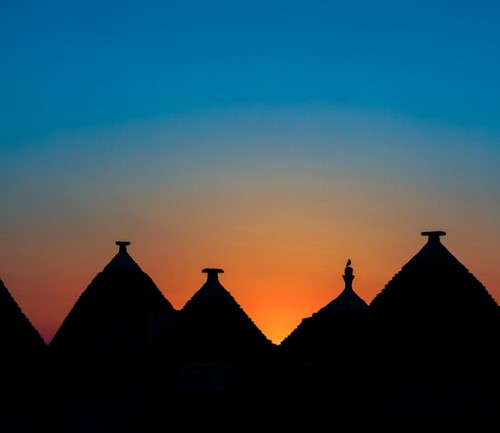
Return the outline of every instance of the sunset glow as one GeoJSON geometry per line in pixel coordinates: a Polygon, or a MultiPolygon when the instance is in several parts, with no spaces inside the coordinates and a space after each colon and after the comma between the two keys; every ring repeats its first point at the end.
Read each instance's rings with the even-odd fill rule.
{"type": "Polygon", "coordinates": [[[224,1],[211,8],[203,2],[88,2],[74,7],[51,1],[24,8],[11,3],[1,15],[2,56],[0,122],[0,278],[45,340],[49,342],[78,297],[117,252],[115,240],[130,240],[129,253],[178,310],[204,283],[203,267],[223,268],[220,281],[268,338],[279,344],[299,323],[338,296],[344,286],[342,276],[347,258],[351,258],[355,277],[352,288],[368,303],[424,244],[422,230],[446,230],[443,243],[485,286],[500,303],[500,178],[499,37],[500,7],[492,2],[452,4],[424,1],[407,8],[397,2],[248,2],[241,6],[224,1]]]}

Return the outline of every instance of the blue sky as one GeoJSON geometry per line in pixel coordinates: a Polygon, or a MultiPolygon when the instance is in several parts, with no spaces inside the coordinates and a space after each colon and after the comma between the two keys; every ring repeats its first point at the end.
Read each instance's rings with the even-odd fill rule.
{"type": "Polygon", "coordinates": [[[177,308],[199,287],[199,271],[205,267],[224,267],[226,285],[261,327],[278,341],[302,319],[333,299],[348,254],[354,262],[358,292],[368,302],[420,247],[421,230],[447,230],[446,244],[500,301],[500,208],[500,29],[500,1],[189,1],[6,1],[0,7],[0,197],[3,203],[0,224],[0,277],[48,340],[82,290],[111,257],[114,240],[131,240],[133,255],[177,308]],[[263,272],[249,278],[246,264],[263,272]],[[277,294],[287,293],[286,303],[277,294]]]}
{"type": "Polygon", "coordinates": [[[265,1],[238,2],[230,1],[91,1],[82,2],[50,1],[41,2],[11,1],[3,2],[0,31],[2,41],[1,104],[2,140],[4,144],[17,143],[64,128],[68,129],[117,123],[164,114],[249,104],[290,105],[317,102],[339,105],[393,110],[421,118],[461,125],[471,125],[499,130],[498,112],[500,64],[498,23],[500,18],[500,5],[494,1],[350,1],[265,1]]]}

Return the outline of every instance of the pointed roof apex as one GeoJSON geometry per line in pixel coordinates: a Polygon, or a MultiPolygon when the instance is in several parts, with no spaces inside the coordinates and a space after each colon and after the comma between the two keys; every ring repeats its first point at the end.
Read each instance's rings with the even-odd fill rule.
{"type": "Polygon", "coordinates": [[[215,268],[203,268],[202,273],[207,273],[207,280],[199,290],[195,293],[194,297],[203,297],[207,296],[211,297],[216,296],[230,296],[226,289],[223,287],[219,281],[218,276],[219,273],[224,273],[223,269],[215,268]]]}
{"type": "Polygon", "coordinates": [[[443,244],[439,238],[447,233],[443,231],[425,231],[420,234],[428,237],[428,240],[416,255],[407,262],[402,268],[405,269],[414,266],[458,265],[463,266],[458,260],[443,244]]]}
{"type": "Polygon", "coordinates": [[[327,315],[337,312],[361,312],[365,310],[368,305],[352,288],[352,282],[354,277],[351,259],[349,258],[346,263],[344,275],[341,276],[344,279],[345,285],[341,293],[329,303],[314,314],[327,315]]]}
{"type": "Polygon", "coordinates": [[[115,244],[118,245],[119,249],[118,253],[115,256],[108,264],[104,269],[133,269],[142,270],[139,266],[132,258],[127,251],[127,247],[132,242],[126,241],[116,241],[115,244]]]}

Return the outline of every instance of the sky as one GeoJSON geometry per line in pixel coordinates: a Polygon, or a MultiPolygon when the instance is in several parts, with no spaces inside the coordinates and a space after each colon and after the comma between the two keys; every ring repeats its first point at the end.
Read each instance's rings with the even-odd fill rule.
{"type": "Polygon", "coordinates": [[[204,267],[223,268],[219,280],[267,337],[278,344],[305,319],[337,297],[345,286],[342,277],[348,257],[352,262],[355,292],[368,303],[427,242],[421,231],[444,230],[443,243],[500,303],[500,26],[500,1],[388,1],[272,1],[128,0],[45,1],[5,0],[0,7],[0,278],[42,337],[49,342],[79,296],[118,251],[115,241],[131,241],[128,251],[177,310],[205,283],[204,267]]]}

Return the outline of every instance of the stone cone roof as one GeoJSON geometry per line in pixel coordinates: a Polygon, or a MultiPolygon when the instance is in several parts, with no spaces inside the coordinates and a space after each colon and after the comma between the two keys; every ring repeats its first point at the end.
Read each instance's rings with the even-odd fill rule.
{"type": "Polygon", "coordinates": [[[118,270],[130,270],[143,271],[140,267],[130,255],[127,250],[127,246],[131,243],[127,241],[117,241],[116,243],[119,247],[119,251],[108,264],[104,267],[104,271],[113,269],[118,270]]]}
{"type": "Polygon", "coordinates": [[[484,286],[443,244],[440,238],[446,234],[440,230],[421,233],[428,238],[424,246],[400,270],[373,299],[369,306],[372,352],[378,353],[374,367],[378,374],[388,382],[397,381],[424,383],[498,383],[498,342],[500,338],[500,308],[484,286]]]}
{"type": "Polygon", "coordinates": [[[347,263],[343,277],[345,284],[344,288],[340,294],[334,299],[315,313],[322,316],[337,313],[358,313],[363,312],[367,309],[368,305],[353,289],[352,284],[354,277],[352,268],[350,266],[351,262],[349,258],[347,263]]]}
{"type": "Polygon", "coordinates": [[[363,343],[359,341],[363,319],[362,314],[367,310],[368,305],[354,290],[352,286],[354,276],[350,258],[347,263],[343,277],[344,281],[344,287],[340,294],[331,301],[308,318],[304,318],[298,326],[281,342],[280,347],[286,351],[308,357],[330,357],[340,350],[351,350],[363,343]]]}
{"type": "Polygon", "coordinates": [[[485,287],[443,244],[440,239],[446,233],[441,231],[429,231],[421,234],[428,237],[427,241],[424,245],[401,269],[392,279],[373,299],[370,304],[370,310],[377,315],[405,317],[412,320],[416,316],[446,320],[452,319],[461,320],[472,316],[479,320],[499,316],[499,306],[485,287]]]}
{"type": "Polygon", "coordinates": [[[343,276],[345,285],[341,293],[330,302],[309,317],[303,319],[300,323],[279,345],[280,350],[288,364],[287,369],[288,389],[283,397],[289,400],[288,405],[296,411],[322,414],[324,420],[334,407],[343,416],[350,417],[357,412],[368,413],[370,396],[365,387],[367,372],[366,361],[368,354],[366,342],[366,316],[367,304],[353,289],[352,284],[354,276],[349,259],[343,276]]]}
{"type": "Polygon", "coordinates": [[[156,345],[159,349],[163,346],[169,352],[188,359],[240,359],[255,352],[268,349],[273,346],[272,342],[265,336],[234,298],[222,285],[219,281],[218,274],[224,271],[216,268],[206,268],[202,272],[207,274],[207,280],[202,286],[186,303],[176,316],[174,321],[164,331],[159,337],[156,345]]]}
{"type": "Polygon", "coordinates": [[[0,338],[3,347],[1,360],[10,356],[23,358],[26,356],[31,356],[45,349],[46,344],[36,329],[14,299],[4,283],[0,280],[0,338]]]}
{"type": "Polygon", "coordinates": [[[119,251],[107,265],[95,277],[79,297],[66,317],[49,345],[55,364],[68,374],[73,382],[78,381],[83,385],[94,384],[105,384],[116,386],[123,382],[130,382],[140,366],[142,356],[160,331],[177,312],[151,279],[128,254],[127,247],[130,243],[118,241],[119,251]]]}
{"type": "Polygon", "coordinates": [[[47,387],[45,382],[47,362],[47,345],[15,300],[1,279],[0,281],[0,370],[2,374],[0,393],[2,404],[0,420],[0,431],[25,432],[41,431],[45,426],[48,408],[45,404],[47,387]]]}
{"type": "Polygon", "coordinates": [[[154,412],[160,419],[164,418],[163,406],[175,407],[179,413],[196,411],[219,413],[221,406],[228,414],[245,407],[249,408],[248,393],[252,393],[249,389],[260,389],[263,383],[269,384],[265,378],[269,370],[268,362],[274,354],[276,347],[260,330],[232,296],[219,281],[218,275],[223,269],[207,268],[202,271],[207,274],[207,280],[203,285],[186,303],[169,325],[159,336],[154,345],[151,358],[152,368],[150,395],[162,395],[165,400],[149,405],[158,408],[154,412]],[[242,396],[246,403],[236,403],[237,396],[242,396]]]}

